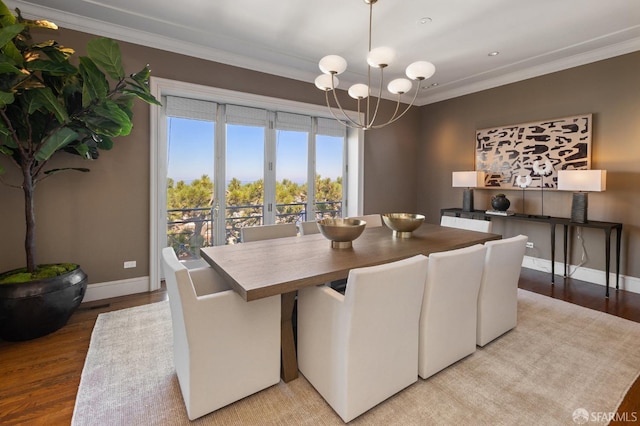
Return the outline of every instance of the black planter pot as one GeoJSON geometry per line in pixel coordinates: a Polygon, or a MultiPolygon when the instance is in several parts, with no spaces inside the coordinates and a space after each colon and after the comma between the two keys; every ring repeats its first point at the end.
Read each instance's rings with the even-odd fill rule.
{"type": "Polygon", "coordinates": [[[29,283],[11,284],[0,284],[0,338],[9,341],[17,341],[28,340],[43,336],[53,332],[65,325],[72,314],[80,304],[85,294],[87,283],[87,276],[83,270],[79,268],[59,276],[29,283]]]}

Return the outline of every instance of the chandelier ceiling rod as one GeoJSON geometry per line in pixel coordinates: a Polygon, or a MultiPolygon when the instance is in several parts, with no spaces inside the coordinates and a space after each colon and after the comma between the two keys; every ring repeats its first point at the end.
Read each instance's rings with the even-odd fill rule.
{"type": "Polygon", "coordinates": [[[404,78],[399,78],[391,81],[387,88],[392,94],[397,95],[396,106],[393,114],[389,120],[382,124],[375,124],[381,100],[384,81],[384,69],[392,63],[395,58],[395,53],[391,48],[385,47],[372,48],[372,40],[373,6],[378,0],[364,0],[369,6],[368,61],[367,84],[355,84],[350,87],[348,92],[351,97],[357,100],[357,106],[358,120],[354,119],[348,115],[340,103],[335,88],[340,84],[336,75],[345,71],[347,66],[346,60],[338,55],[329,55],[322,58],[318,64],[323,74],[316,78],[315,83],[318,88],[325,91],[327,106],[332,116],[341,123],[346,126],[365,130],[381,128],[394,122],[403,116],[414,104],[421,87],[422,81],[432,76],[436,69],[430,62],[418,61],[411,64],[406,68],[406,74],[410,79],[418,81],[412,100],[404,110],[399,114],[402,95],[410,91],[413,85],[410,81],[404,78]],[[371,84],[371,67],[380,68],[380,81],[373,114],[371,112],[371,97],[372,93],[371,84]],[[328,91],[333,91],[333,98],[336,106],[332,107],[328,91]],[[366,98],[365,112],[361,110],[361,102],[366,98]],[[336,108],[340,112],[343,118],[338,118],[335,112],[336,108]]]}

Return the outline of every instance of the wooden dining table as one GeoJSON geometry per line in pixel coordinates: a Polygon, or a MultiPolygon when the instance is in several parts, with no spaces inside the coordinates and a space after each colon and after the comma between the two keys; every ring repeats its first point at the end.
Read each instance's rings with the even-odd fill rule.
{"type": "Polygon", "coordinates": [[[281,323],[282,379],[288,382],[298,377],[298,371],[292,321],[293,310],[297,290],[309,286],[318,285],[347,278],[351,269],[377,265],[407,258],[419,254],[423,255],[470,246],[501,238],[500,235],[472,231],[424,223],[413,234],[411,238],[396,238],[387,226],[366,228],[360,237],[353,241],[351,248],[342,249],[332,248],[330,241],[320,234],[264,240],[231,245],[201,248],[201,255],[247,302],[276,295],[281,295],[281,323]]]}

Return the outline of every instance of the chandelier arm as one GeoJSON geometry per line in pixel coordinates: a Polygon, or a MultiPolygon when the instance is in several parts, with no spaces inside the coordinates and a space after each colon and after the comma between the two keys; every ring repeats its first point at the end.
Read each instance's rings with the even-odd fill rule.
{"type": "Polygon", "coordinates": [[[350,117],[348,115],[344,110],[339,101],[337,96],[335,87],[333,87],[333,78],[332,80],[332,90],[334,99],[339,110],[345,118],[346,120],[341,119],[336,116],[333,109],[330,104],[329,99],[328,91],[326,91],[326,100],[327,106],[330,112],[335,119],[339,121],[344,125],[349,126],[347,127],[362,128],[362,124],[355,121],[350,117]]]}
{"type": "MultiPolygon", "coordinates": [[[[336,120],[340,123],[345,126],[352,127],[351,124],[346,121],[339,118],[337,116],[334,112],[334,109],[330,106],[329,99],[328,91],[325,91],[326,99],[327,106],[329,111],[335,120],[336,120]]],[[[340,111],[344,114],[344,113],[341,109],[340,111]]]]}
{"type": "Polygon", "coordinates": [[[399,107],[400,103],[400,94],[398,98],[398,103],[396,107],[396,111],[391,119],[387,122],[381,125],[371,126],[371,128],[376,129],[381,128],[396,121],[405,115],[408,111],[414,104],[421,87],[422,80],[418,80],[418,85],[415,93],[411,101],[401,114],[397,116],[395,116],[399,107]]]}

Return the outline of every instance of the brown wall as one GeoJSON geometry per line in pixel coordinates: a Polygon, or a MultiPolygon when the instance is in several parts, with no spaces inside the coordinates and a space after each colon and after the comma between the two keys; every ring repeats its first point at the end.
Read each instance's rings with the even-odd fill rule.
{"type": "MultiPolygon", "coordinates": [[[[472,169],[474,165],[474,138],[476,129],[588,113],[594,116],[592,166],[609,170],[607,192],[590,194],[590,219],[624,222],[622,273],[640,278],[640,264],[633,263],[639,252],[640,199],[638,189],[640,182],[640,86],[637,82],[640,53],[635,53],[414,109],[394,125],[366,133],[364,152],[364,213],[392,211],[414,211],[426,214],[428,222],[439,222],[439,208],[460,206],[462,191],[451,187],[451,171],[472,169]]],[[[55,158],[52,165],[91,167],[91,174],[70,173],[57,175],[42,182],[37,189],[38,246],[40,263],[66,261],[79,262],[89,275],[90,284],[145,276],[149,275],[149,107],[139,102],[135,109],[134,129],[130,136],[117,140],[114,150],[103,153],[98,161],[88,163],[64,153],[55,158]],[[123,270],[124,260],[137,260],[137,268],[123,270]]],[[[273,76],[127,43],[120,43],[126,70],[136,71],[149,62],[154,76],[309,103],[324,104],[324,95],[311,84],[273,76]]],[[[22,198],[21,191],[0,185],[0,272],[24,265],[22,198]]],[[[501,223],[498,218],[495,231],[510,235],[522,232],[528,234],[537,247],[527,254],[546,259],[550,257],[548,230],[546,226],[501,223]]],[[[584,234],[588,258],[586,267],[604,269],[602,231],[587,230],[584,234]]],[[[571,194],[545,191],[545,214],[568,216],[571,194]]],[[[76,48],[80,55],[89,35],[62,29],[57,38],[62,44],[76,48]]],[[[526,209],[536,214],[540,208],[538,193],[528,192],[526,209]]],[[[476,191],[476,207],[487,208],[492,191],[476,191]]],[[[15,183],[17,175],[7,160],[0,158],[8,172],[5,178],[15,183]]],[[[520,191],[506,191],[515,206],[520,202],[520,191]]],[[[579,263],[581,250],[574,249],[572,263],[579,263]]]]}
{"type": "MultiPolygon", "coordinates": [[[[80,263],[89,276],[89,284],[149,276],[149,175],[150,171],[149,106],[140,102],[135,107],[134,128],[131,135],[117,139],[114,150],[102,153],[99,161],[89,162],[67,154],[60,154],[52,160],[52,166],[74,166],[89,167],[92,171],[86,174],[70,173],[60,174],[44,181],[37,188],[36,200],[38,263],[73,262],[80,263]],[[137,268],[123,270],[123,261],[137,260],[137,268]]],[[[154,76],[307,103],[324,104],[324,95],[313,84],[287,79],[127,43],[120,43],[125,69],[129,72],[139,71],[148,62],[154,76]]],[[[418,111],[412,112],[389,128],[367,132],[365,139],[365,186],[364,205],[365,213],[377,211],[413,211],[415,207],[416,161],[418,111]]],[[[23,245],[24,233],[22,191],[0,185],[0,272],[25,265],[23,245]]],[[[78,55],[84,54],[84,47],[90,35],[69,30],[60,30],[55,38],[62,44],[76,49],[78,55]]],[[[8,171],[5,178],[13,183],[19,183],[17,172],[8,160],[0,158],[1,163],[8,171]]],[[[388,113],[391,105],[385,105],[380,114],[388,113]]]]}
{"type": "MultiPolygon", "coordinates": [[[[429,221],[436,223],[439,219],[439,209],[445,207],[461,207],[462,190],[451,186],[451,171],[474,170],[475,130],[479,129],[589,113],[593,113],[592,144],[592,169],[607,169],[607,191],[589,194],[589,219],[623,223],[622,253],[622,274],[640,278],[640,262],[637,262],[640,251],[640,118],[640,85],[637,80],[640,67],[640,52],[637,52],[426,106],[421,111],[418,180],[418,210],[426,213],[429,221]]],[[[527,250],[528,255],[545,259],[550,259],[549,229],[547,225],[529,224],[495,219],[495,230],[507,236],[525,232],[534,243],[536,248],[527,250]]],[[[601,230],[583,229],[585,247],[588,258],[585,267],[604,270],[604,236],[601,230]]],[[[571,194],[567,192],[544,191],[544,214],[565,217],[570,216],[571,194]]],[[[527,214],[540,214],[542,210],[540,191],[528,191],[525,197],[527,214]]],[[[489,208],[490,196],[498,192],[490,190],[475,190],[475,208],[489,208]]],[[[582,254],[581,243],[574,234],[573,239],[572,265],[580,263],[582,254]]],[[[521,211],[521,190],[504,191],[515,209],[521,211]]],[[[562,259],[559,227],[556,260],[562,259]]]]}

